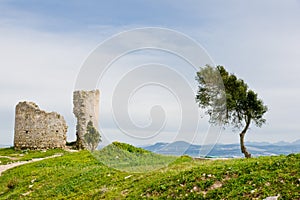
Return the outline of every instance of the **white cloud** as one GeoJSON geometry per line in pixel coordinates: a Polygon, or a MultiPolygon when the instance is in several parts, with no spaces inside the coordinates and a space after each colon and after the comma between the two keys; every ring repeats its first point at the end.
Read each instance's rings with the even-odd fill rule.
{"type": "MultiPolygon", "coordinates": [[[[299,10],[300,6],[299,1],[291,1],[287,2],[275,1],[268,1],[256,3],[252,1],[249,3],[239,3],[239,9],[221,9],[218,5],[214,13],[208,14],[208,16],[217,18],[214,22],[219,22],[208,28],[194,28],[192,35],[198,40],[202,42],[216,63],[223,65],[227,69],[246,81],[252,90],[253,88],[270,108],[266,116],[267,120],[267,124],[261,128],[252,127],[247,136],[249,140],[256,141],[278,141],[280,140],[291,141],[299,139],[299,129],[297,125],[298,114],[300,111],[298,104],[300,95],[300,84],[298,81],[300,72],[299,63],[300,54],[299,50],[300,42],[300,15],[299,10]]],[[[223,134],[221,140],[229,142],[232,140],[238,143],[238,138],[231,134],[223,134]]],[[[225,133],[230,133],[232,129],[228,129],[225,133]]],[[[232,4],[226,2],[230,8],[232,4]]]]}
{"type": "MultiPolygon", "coordinates": [[[[245,80],[263,99],[270,109],[267,115],[267,125],[260,129],[252,127],[246,138],[253,141],[274,141],[285,140],[290,141],[298,139],[299,129],[297,123],[299,109],[300,85],[298,81],[299,68],[300,24],[299,1],[293,1],[284,2],[276,1],[239,3],[227,2],[217,4],[211,3],[205,5],[201,2],[183,5],[176,2],[171,2],[172,8],[183,13],[189,13],[197,20],[186,23],[192,25],[178,24],[179,30],[193,37],[206,48],[217,64],[222,64],[229,70],[245,80]]],[[[0,139],[0,143],[11,143],[13,135],[13,114],[16,103],[21,100],[31,100],[37,102],[41,108],[50,111],[58,111],[66,117],[70,127],[69,136],[74,138],[74,130],[75,122],[72,112],[72,93],[77,75],[81,65],[91,51],[100,42],[114,34],[129,27],[139,27],[129,23],[118,27],[99,24],[87,24],[86,29],[64,31],[47,30],[47,23],[59,23],[64,24],[59,17],[52,19],[37,14],[16,9],[2,5],[0,23],[0,70],[0,90],[4,98],[0,98],[0,139]]],[[[128,69],[124,65],[129,64],[134,66],[146,62],[161,62],[171,66],[184,64],[183,62],[168,56],[163,59],[155,54],[151,55],[146,53],[134,56],[126,56],[119,65],[119,69],[108,73],[100,84],[102,109],[99,117],[107,130],[117,131],[109,117],[111,110],[109,106],[109,100],[103,98],[107,94],[110,100],[111,90],[128,69]]],[[[150,104],[157,100],[149,98],[146,104],[137,102],[134,112],[133,119],[140,119],[138,123],[145,124],[149,116],[148,108],[150,104]]],[[[177,127],[176,110],[176,103],[171,103],[169,98],[165,98],[162,102],[165,106],[171,115],[168,119],[172,122],[166,131],[169,133],[177,127]]],[[[230,134],[231,128],[222,135],[221,142],[238,142],[237,133],[230,134]]],[[[175,68],[190,81],[194,80],[194,75],[184,68],[175,68]]]]}
{"type": "MultiPolygon", "coordinates": [[[[26,100],[35,102],[43,109],[50,111],[56,111],[64,115],[69,123],[73,123],[72,104],[72,93],[75,81],[82,62],[94,44],[88,40],[85,41],[77,38],[72,35],[64,35],[52,34],[31,30],[23,29],[19,29],[15,27],[1,27],[0,30],[0,53],[1,57],[0,62],[1,69],[0,80],[0,88],[1,92],[4,97],[0,99],[1,117],[5,123],[0,123],[0,131],[1,139],[0,143],[12,144],[14,116],[13,116],[15,105],[20,101],[26,100]],[[10,114],[7,115],[8,110],[10,114]]],[[[70,131],[74,136],[74,131],[73,124],[70,124],[70,131]]]]}

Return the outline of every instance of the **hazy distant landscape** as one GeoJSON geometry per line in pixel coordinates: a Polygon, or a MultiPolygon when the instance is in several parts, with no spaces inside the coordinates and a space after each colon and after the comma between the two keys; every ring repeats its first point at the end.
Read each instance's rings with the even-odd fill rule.
{"type": "MultiPolygon", "coordinates": [[[[247,147],[251,153],[253,157],[261,156],[284,155],[295,153],[300,153],[300,139],[293,142],[285,142],[283,141],[274,143],[264,142],[246,142],[247,147]]],[[[155,153],[169,155],[176,155],[178,156],[183,154],[188,155],[192,157],[200,157],[199,152],[201,148],[201,145],[195,145],[187,143],[182,141],[171,143],[166,143],[160,142],[150,145],[140,146],[144,149],[151,151],[155,153]]],[[[237,144],[216,144],[212,149],[206,156],[213,157],[227,158],[244,157],[240,150],[240,144],[236,143],[237,144]]],[[[9,147],[13,145],[8,145],[0,144],[0,148],[9,147]]],[[[210,146],[204,146],[205,148],[210,146]]]]}
{"type": "MultiPolygon", "coordinates": [[[[285,142],[270,143],[266,142],[246,142],[247,147],[253,156],[257,157],[258,156],[284,155],[287,155],[292,153],[296,153],[300,152],[300,140],[297,140],[291,143],[285,142]]],[[[192,157],[199,157],[199,151],[202,147],[199,145],[195,145],[180,141],[181,142],[167,143],[157,143],[153,145],[144,146],[143,148],[150,151],[161,154],[174,155],[180,155],[183,153],[192,157]]],[[[240,150],[240,144],[216,144],[208,154],[207,156],[216,157],[232,158],[237,157],[244,157],[240,150]]]]}

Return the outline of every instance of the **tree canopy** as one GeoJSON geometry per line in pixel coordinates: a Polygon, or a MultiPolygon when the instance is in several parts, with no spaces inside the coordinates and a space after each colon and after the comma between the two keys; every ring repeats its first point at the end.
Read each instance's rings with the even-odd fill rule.
{"type": "Polygon", "coordinates": [[[89,121],[87,125],[87,132],[84,136],[85,142],[87,143],[89,150],[94,151],[97,147],[100,141],[101,141],[101,137],[100,134],[94,126],[92,121],[89,121]]]}
{"type": "Polygon", "coordinates": [[[241,151],[245,154],[245,157],[251,157],[251,154],[248,153],[244,144],[244,137],[251,123],[254,122],[256,126],[261,127],[266,121],[263,115],[267,112],[268,108],[267,107],[254,91],[249,89],[247,84],[243,80],[238,78],[233,74],[228,73],[223,66],[212,67],[208,65],[198,70],[196,78],[199,84],[196,100],[200,107],[205,109],[207,114],[210,116],[210,123],[217,124],[231,125],[237,128],[243,128],[240,134],[241,151]],[[221,79],[223,83],[222,85],[215,80],[221,79]]]}

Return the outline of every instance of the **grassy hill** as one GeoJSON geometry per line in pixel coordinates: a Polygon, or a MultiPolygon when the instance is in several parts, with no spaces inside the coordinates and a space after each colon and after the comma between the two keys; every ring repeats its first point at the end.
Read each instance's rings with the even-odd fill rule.
{"type": "Polygon", "coordinates": [[[128,144],[117,142],[113,142],[112,144],[105,147],[102,150],[96,151],[92,153],[95,158],[100,161],[107,166],[116,169],[123,171],[132,172],[145,172],[159,169],[167,166],[178,158],[174,156],[169,156],[157,154],[143,149],[142,148],[138,148],[128,144]]]}
{"type": "MultiPolygon", "coordinates": [[[[126,172],[111,168],[98,161],[98,159],[108,157],[108,154],[101,157],[96,157],[87,151],[82,151],[73,153],[60,150],[51,150],[46,152],[34,151],[26,152],[27,160],[32,155],[43,157],[52,155],[58,152],[64,154],[62,156],[20,166],[4,172],[0,178],[0,199],[116,199],[140,199],[144,198],[157,199],[177,198],[182,199],[259,199],[280,194],[280,199],[300,199],[300,154],[293,154],[286,156],[263,157],[247,159],[215,160],[195,160],[184,155],[165,166],[157,161],[166,159],[165,164],[171,160],[166,156],[161,156],[136,148],[119,143],[104,149],[102,154],[108,153],[115,158],[116,151],[112,148],[118,146],[125,155],[118,154],[123,159],[130,157],[138,160],[138,169],[142,166],[152,164],[146,161],[150,154],[153,158],[153,165],[158,165],[163,168],[136,173],[129,171],[130,161],[122,165],[126,172]],[[138,155],[141,159],[136,159],[138,155]]],[[[18,159],[24,159],[25,153],[11,149],[0,149],[0,156],[5,155],[7,160],[14,156],[18,159]]],[[[16,159],[10,161],[15,162],[16,159]]],[[[112,164],[116,164],[115,160],[112,164]]]]}

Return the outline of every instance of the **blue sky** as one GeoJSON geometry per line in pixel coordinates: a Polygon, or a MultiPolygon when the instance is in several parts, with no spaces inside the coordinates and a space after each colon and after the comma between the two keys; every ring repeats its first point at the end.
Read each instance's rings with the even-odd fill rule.
{"type": "MultiPolygon", "coordinates": [[[[22,100],[34,101],[43,109],[50,111],[56,111],[65,116],[69,126],[68,137],[70,141],[75,138],[74,128],[76,122],[72,113],[72,93],[77,76],[82,64],[92,50],[100,43],[112,35],[129,29],[152,26],[173,29],[181,32],[193,38],[205,48],[216,64],[224,65],[229,71],[244,79],[259,95],[269,107],[269,111],[266,116],[267,124],[260,129],[253,126],[247,135],[247,140],[276,142],[281,140],[292,141],[299,139],[298,117],[300,97],[300,85],[298,81],[300,70],[299,64],[300,58],[300,1],[295,0],[283,1],[217,1],[71,1],[4,1],[0,1],[0,89],[2,96],[0,100],[0,144],[12,144],[13,140],[14,116],[15,105],[22,100]]],[[[222,135],[219,141],[227,143],[238,143],[238,135],[229,128],[222,135]]],[[[143,107],[133,110],[139,113],[132,119],[141,119],[147,115],[143,111],[143,107]]],[[[105,122],[104,126],[109,133],[119,131],[109,122],[105,122]]],[[[108,110],[100,110],[100,121],[107,121],[108,110]]],[[[120,61],[119,65],[125,65],[131,59],[137,59],[137,54],[120,61]]],[[[171,57],[161,55],[154,59],[158,61],[171,57]]],[[[148,55],[144,59],[150,62],[155,54],[148,55]]],[[[110,89],[103,86],[98,86],[105,91],[110,89]]],[[[163,101],[172,101],[169,96],[163,101]]],[[[174,119],[174,124],[178,124],[178,119],[174,119]]],[[[173,117],[168,122],[172,124],[173,117]]],[[[118,74],[117,71],[111,74],[118,74]]]]}
{"type": "Polygon", "coordinates": [[[22,19],[28,24],[33,24],[31,17],[37,17],[34,21],[39,21],[41,16],[43,17],[41,21],[46,20],[48,24],[34,24],[35,26],[44,30],[68,32],[69,31],[81,31],[88,28],[100,26],[126,26],[131,25],[164,26],[164,25],[177,27],[184,25],[191,25],[196,21],[202,24],[208,24],[211,16],[199,15],[199,12],[206,14],[215,10],[215,6],[211,3],[205,5],[205,9],[201,9],[202,5],[193,1],[187,1],[183,4],[178,1],[164,1],[160,2],[131,0],[129,1],[71,1],[55,1],[43,1],[42,3],[38,1],[4,1],[3,6],[4,8],[8,8],[10,13],[4,12],[7,15],[15,16],[17,19],[19,14],[24,14],[25,18],[22,19]],[[15,13],[11,13],[12,9],[15,13]]]}

